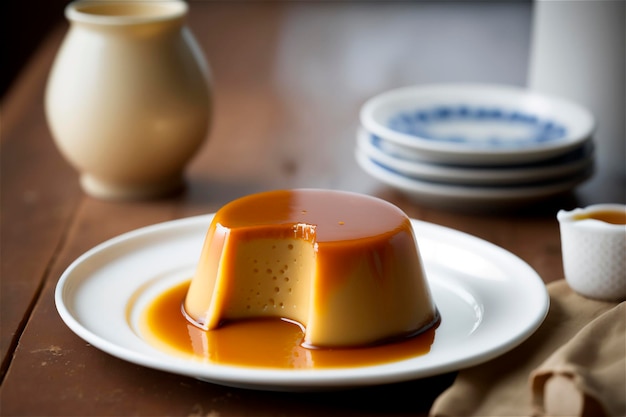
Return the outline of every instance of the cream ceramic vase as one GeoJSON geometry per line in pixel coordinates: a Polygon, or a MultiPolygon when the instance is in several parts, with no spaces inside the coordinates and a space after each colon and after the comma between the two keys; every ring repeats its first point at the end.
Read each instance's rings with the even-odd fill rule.
{"type": "Polygon", "coordinates": [[[68,5],[65,12],[70,27],[50,72],[45,99],[46,115],[52,135],[61,153],[79,171],[81,185],[87,193],[98,198],[117,199],[150,198],[170,193],[182,186],[185,166],[199,149],[207,136],[211,117],[211,82],[208,64],[184,21],[189,6],[182,1],[155,1],[127,2],[106,1],[77,1],[68,5]]]}

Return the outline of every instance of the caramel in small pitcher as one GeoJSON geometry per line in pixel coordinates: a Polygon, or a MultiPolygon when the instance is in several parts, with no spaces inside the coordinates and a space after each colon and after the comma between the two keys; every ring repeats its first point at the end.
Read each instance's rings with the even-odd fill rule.
{"type": "Polygon", "coordinates": [[[626,224],[626,211],[608,210],[601,210],[597,211],[594,211],[577,215],[573,218],[576,220],[594,219],[597,220],[612,224],[621,225],[626,224]]]}

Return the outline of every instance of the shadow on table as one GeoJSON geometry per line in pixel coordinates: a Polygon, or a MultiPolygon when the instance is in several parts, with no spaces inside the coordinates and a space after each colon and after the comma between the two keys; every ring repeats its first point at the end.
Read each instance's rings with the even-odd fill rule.
{"type": "Polygon", "coordinates": [[[241,390],[236,390],[236,394],[246,405],[247,411],[255,410],[256,406],[259,411],[271,409],[287,415],[312,416],[340,416],[382,416],[427,415],[432,403],[444,390],[450,386],[456,377],[456,372],[438,376],[400,383],[369,387],[323,392],[294,393],[280,392],[268,392],[241,390]]]}

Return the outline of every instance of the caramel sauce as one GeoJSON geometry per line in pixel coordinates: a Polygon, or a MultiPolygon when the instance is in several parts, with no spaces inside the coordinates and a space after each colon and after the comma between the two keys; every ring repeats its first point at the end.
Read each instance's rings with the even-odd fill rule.
{"type": "Polygon", "coordinates": [[[576,220],[593,219],[601,221],[612,224],[621,225],[626,224],[626,211],[608,210],[601,210],[588,213],[577,215],[575,217],[576,220]]]}
{"type": "Polygon", "coordinates": [[[189,356],[216,364],[255,367],[287,369],[313,369],[343,367],[356,367],[381,364],[415,357],[428,353],[434,340],[437,324],[416,336],[395,342],[365,347],[333,349],[327,348],[306,348],[302,346],[304,334],[303,329],[296,323],[276,318],[250,319],[230,322],[214,330],[205,331],[189,323],[181,310],[181,304],[187,292],[189,282],[184,282],[164,292],[151,303],[142,314],[141,323],[142,336],[159,348],[184,356],[189,356]]]}

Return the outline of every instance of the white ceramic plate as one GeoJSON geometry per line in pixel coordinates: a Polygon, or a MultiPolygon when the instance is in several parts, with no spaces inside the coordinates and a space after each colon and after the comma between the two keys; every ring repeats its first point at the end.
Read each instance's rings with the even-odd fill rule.
{"type": "Polygon", "coordinates": [[[593,161],[593,142],[589,140],[565,157],[547,162],[527,165],[502,167],[496,166],[491,167],[477,166],[462,166],[435,164],[406,158],[406,152],[394,149],[398,146],[373,136],[361,128],[357,134],[357,147],[373,160],[398,172],[408,177],[452,184],[501,185],[521,184],[544,181],[576,176],[592,167],[593,161]]]}
{"type": "Polygon", "coordinates": [[[360,122],[367,130],[384,139],[412,149],[418,153],[421,159],[433,162],[470,165],[483,164],[527,163],[546,159],[560,155],[578,146],[592,135],[595,128],[595,119],[587,109],[577,104],[560,98],[546,96],[524,89],[510,86],[471,84],[444,84],[407,87],[389,91],[369,99],[360,110],[360,122]]]}
{"type": "Polygon", "coordinates": [[[103,243],[87,252],[70,265],[58,282],[55,297],[58,312],[66,324],[79,336],[94,346],[116,357],[144,366],[193,377],[219,384],[253,389],[294,391],[323,390],[399,382],[453,371],[489,360],[513,348],[533,333],[542,322],[547,312],[549,300],[544,283],[531,267],[513,254],[487,242],[451,229],[415,220],[413,222],[435,301],[443,317],[430,352],[426,355],[387,364],[362,367],[315,370],[281,370],[217,365],[171,356],[154,348],[144,341],[135,327],[136,318],[147,301],[164,289],[189,278],[193,272],[212,214],[168,222],[136,230],[103,243]]]}
{"type": "Polygon", "coordinates": [[[483,211],[488,210],[516,208],[534,203],[570,190],[587,180],[593,174],[593,167],[576,176],[569,178],[530,185],[508,186],[463,185],[439,183],[407,177],[374,161],[358,148],[354,151],[356,159],[361,168],[373,177],[384,183],[400,190],[415,201],[429,206],[457,210],[483,211]]]}

